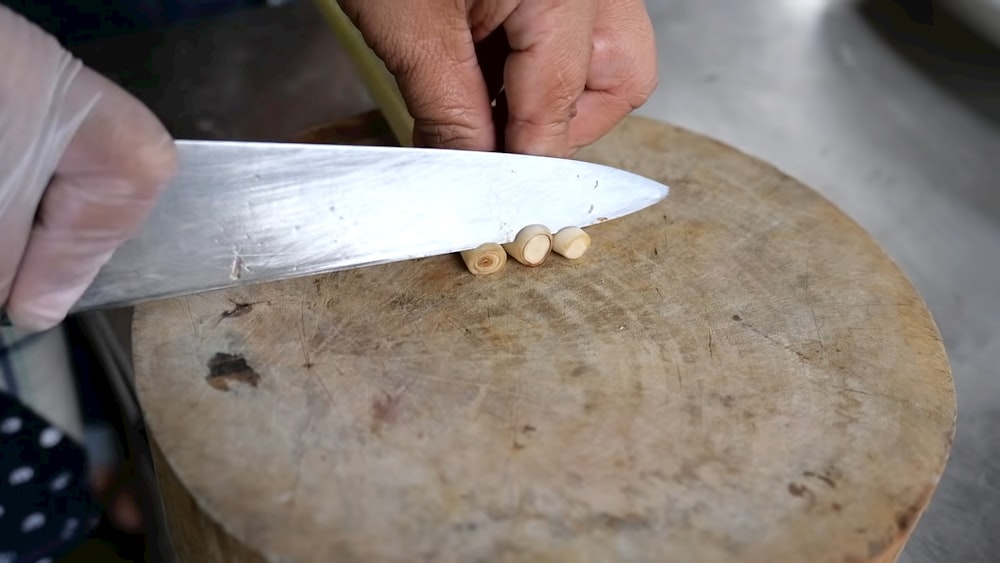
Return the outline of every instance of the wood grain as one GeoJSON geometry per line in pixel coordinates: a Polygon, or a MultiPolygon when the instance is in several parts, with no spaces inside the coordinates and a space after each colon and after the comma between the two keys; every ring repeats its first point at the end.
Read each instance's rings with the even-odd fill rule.
{"type": "Polygon", "coordinates": [[[624,168],[668,182],[673,192],[661,205],[587,229],[594,245],[579,261],[554,258],[536,269],[514,264],[493,276],[471,276],[456,254],[150,303],[137,309],[133,329],[136,383],[151,432],[162,453],[156,466],[172,483],[163,500],[179,520],[205,522],[201,536],[188,528],[174,538],[193,561],[229,561],[234,549],[268,561],[578,561],[827,562],[893,561],[927,505],[944,468],[955,429],[956,400],[946,352],[926,305],[901,272],[862,229],[815,192],[767,165],[718,142],[660,122],[633,117],[577,157],[624,168]],[[233,375],[219,381],[220,357],[233,375]]]}

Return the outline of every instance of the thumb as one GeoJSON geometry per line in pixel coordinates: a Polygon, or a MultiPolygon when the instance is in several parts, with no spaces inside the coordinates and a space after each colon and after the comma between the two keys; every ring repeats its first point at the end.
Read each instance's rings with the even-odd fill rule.
{"type": "Polygon", "coordinates": [[[396,0],[341,0],[341,6],[360,31],[366,42],[383,61],[395,78],[414,123],[413,141],[416,146],[489,151],[495,150],[495,138],[489,94],[477,57],[469,21],[462,2],[410,1],[406,9],[402,9],[396,0]]]}

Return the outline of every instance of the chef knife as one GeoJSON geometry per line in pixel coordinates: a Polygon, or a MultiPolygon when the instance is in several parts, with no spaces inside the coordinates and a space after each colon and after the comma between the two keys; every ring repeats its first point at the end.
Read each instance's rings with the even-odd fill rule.
{"type": "Polygon", "coordinates": [[[161,196],[138,233],[116,250],[71,312],[133,305],[149,300],[192,294],[250,283],[258,283],[462,251],[487,242],[510,243],[521,228],[539,223],[554,231],[567,226],[584,227],[617,218],[659,202],[668,195],[668,186],[626,171],[577,160],[503,153],[439,149],[261,142],[179,140],[179,172],[161,196]]]}

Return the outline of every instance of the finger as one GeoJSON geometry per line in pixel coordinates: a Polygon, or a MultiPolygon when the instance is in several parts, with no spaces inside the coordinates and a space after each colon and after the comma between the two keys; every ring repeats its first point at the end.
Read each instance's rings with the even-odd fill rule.
{"type": "Polygon", "coordinates": [[[74,133],[74,128],[88,107],[70,107],[63,99],[65,91],[79,67],[52,37],[5,7],[0,6],[0,51],[3,55],[3,64],[0,68],[0,183],[0,307],[6,303],[25,249],[38,204],[62,151],[74,133]]]}
{"type": "Polygon", "coordinates": [[[633,111],[631,105],[626,101],[605,91],[586,91],[578,103],[578,113],[570,124],[569,139],[569,150],[572,155],[580,149],[597,141],[617,125],[625,117],[633,111]]]}
{"type": "Polygon", "coordinates": [[[642,0],[600,0],[594,34],[593,53],[585,91],[578,103],[577,114],[570,126],[570,147],[575,150],[595,142],[629,114],[644,104],[655,90],[658,80],[657,54],[653,27],[642,0]]]}
{"type": "Polygon", "coordinates": [[[512,50],[505,69],[505,83],[509,112],[506,134],[507,149],[513,152],[553,156],[567,156],[570,152],[569,127],[576,110],[576,104],[584,90],[591,61],[592,35],[596,13],[596,0],[554,0],[549,2],[523,1],[504,24],[512,50]]]}
{"type": "Polygon", "coordinates": [[[88,69],[82,69],[67,95],[69,104],[78,98],[98,100],[71,140],[56,169],[55,175],[41,202],[37,219],[11,292],[8,313],[14,323],[30,330],[44,330],[61,322],[69,308],[76,302],[117,247],[136,231],[175,172],[177,155],[172,138],[149,110],[111,82],[88,69]]]}
{"type": "Polygon", "coordinates": [[[613,90],[645,80],[655,79],[657,71],[657,52],[653,26],[643,0],[598,0],[598,15],[594,27],[592,63],[588,73],[587,90],[613,90]]]}
{"type": "Polygon", "coordinates": [[[443,3],[432,0],[415,1],[405,10],[394,0],[341,0],[345,11],[362,33],[366,42],[385,63],[387,68],[394,76],[414,122],[414,145],[431,147],[484,150],[494,150],[493,128],[490,116],[490,101],[478,62],[464,2],[443,3]]]}

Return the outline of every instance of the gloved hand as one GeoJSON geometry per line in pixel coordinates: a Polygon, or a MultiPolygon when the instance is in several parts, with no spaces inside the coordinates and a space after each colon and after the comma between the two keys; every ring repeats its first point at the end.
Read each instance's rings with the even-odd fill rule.
{"type": "Polygon", "coordinates": [[[176,155],[173,139],[153,114],[137,100],[72,57],[52,36],[0,5],[0,303],[16,326],[28,331],[46,330],[61,322],[117,246],[134,233],[145,218],[158,195],[175,173],[176,155]]]}
{"type": "Polygon", "coordinates": [[[505,134],[505,151],[563,157],[603,136],[626,115],[643,104],[657,85],[656,49],[651,22],[642,0],[406,0],[340,0],[341,6],[396,79],[415,123],[414,142],[419,146],[498,151],[490,104],[500,84],[504,84],[509,114],[505,134]],[[499,30],[506,33],[506,41],[497,40],[499,30]]]}

